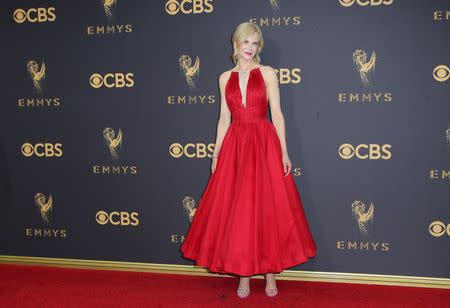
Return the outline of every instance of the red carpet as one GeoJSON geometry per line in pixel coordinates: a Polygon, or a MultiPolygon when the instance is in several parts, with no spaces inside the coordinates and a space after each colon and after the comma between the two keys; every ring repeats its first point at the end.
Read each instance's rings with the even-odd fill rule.
{"type": "Polygon", "coordinates": [[[238,282],[237,278],[219,277],[221,278],[183,275],[143,273],[119,271],[93,270],[32,266],[0,265],[0,307],[146,307],[311,307],[440,307],[450,307],[450,290],[439,289],[328,283],[278,280],[279,293],[276,298],[269,298],[264,293],[264,279],[252,279],[251,284],[252,295],[245,299],[240,299],[235,296],[235,290],[238,282]]]}

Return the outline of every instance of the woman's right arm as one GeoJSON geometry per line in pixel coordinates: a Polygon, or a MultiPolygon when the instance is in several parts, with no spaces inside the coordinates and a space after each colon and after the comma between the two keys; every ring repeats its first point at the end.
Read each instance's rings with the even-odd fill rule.
{"type": "MultiPolygon", "coordinates": [[[[217,126],[217,131],[214,149],[214,154],[219,154],[221,146],[225,135],[231,122],[231,113],[227,105],[225,94],[225,90],[226,84],[231,73],[229,72],[225,72],[220,75],[219,79],[220,101],[220,114],[217,126]]],[[[212,159],[218,159],[217,158],[212,159]]]]}

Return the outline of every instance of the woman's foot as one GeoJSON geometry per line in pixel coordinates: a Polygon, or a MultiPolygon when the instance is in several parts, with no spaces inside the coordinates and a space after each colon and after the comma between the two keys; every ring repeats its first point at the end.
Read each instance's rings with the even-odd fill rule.
{"type": "Polygon", "coordinates": [[[266,283],[265,292],[267,296],[274,297],[278,292],[276,285],[275,276],[273,273],[267,273],[266,275],[265,273],[266,283]]]}
{"type": "Polygon", "coordinates": [[[240,277],[239,286],[237,290],[237,294],[240,298],[244,298],[248,296],[250,293],[250,284],[249,286],[250,277],[240,277]]]}

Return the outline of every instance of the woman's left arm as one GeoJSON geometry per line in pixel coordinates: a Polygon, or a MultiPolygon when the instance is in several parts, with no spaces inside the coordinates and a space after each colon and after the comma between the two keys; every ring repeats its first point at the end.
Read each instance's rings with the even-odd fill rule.
{"type": "Polygon", "coordinates": [[[280,101],[280,97],[278,81],[277,75],[275,71],[271,66],[267,66],[266,73],[267,91],[270,109],[272,121],[278,135],[281,145],[284,173],[285,171],[285,177],[291,171],[292,165],[288,155],[286,139],[285,134],[285,123],[283,114],[281,110],[280,101]]]}

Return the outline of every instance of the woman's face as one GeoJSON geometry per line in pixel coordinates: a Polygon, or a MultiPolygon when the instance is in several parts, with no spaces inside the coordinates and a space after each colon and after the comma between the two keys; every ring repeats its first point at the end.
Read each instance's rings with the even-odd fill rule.
{"type": "Polygon", "coordinates": [[[241,44],[239,48],[239,56],[241,57],[245,60],[252,60],[254,56],[255,56],[259,46],[259,36],[257,32],[254,33],[254,34],[246,38],[241,44]]]}

